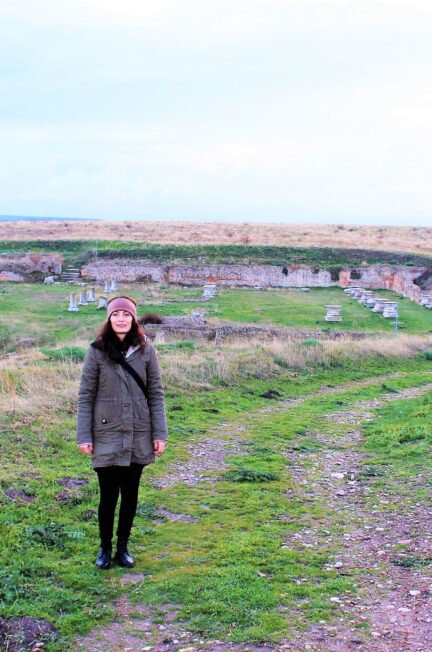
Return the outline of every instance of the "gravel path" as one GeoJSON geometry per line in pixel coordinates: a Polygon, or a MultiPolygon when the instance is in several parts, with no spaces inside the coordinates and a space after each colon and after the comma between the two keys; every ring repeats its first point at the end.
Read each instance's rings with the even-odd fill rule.
{"type": "MultiPolygon", "coordinates": [[[[312,523],[302,531],[285,540],[284,544],[297,549],[331,547],[338,550],[332,565],[342,574],[354,578],[357,588],[357,595],[331,596],[338,611],[335,621],[312,627],[280,649],[293,651],[308,650],[323,652],[349,652],[356,650],[375,652],[430,652],[432,648],[432,576],[428,561],[432,559],[431,509],[425,502],[410,502],[409,498],[398,508],[390,494],[382,492],[376,504],[370,505],[370,491],[376,478],[363,476],[365,455],[359,451],[362,441],[361,429],[352,429],[342,435],[324,433],[316,437],[322,446],[319,452],[300,453],[296,451],[287,453],[299,497],[307,495],[309,499],[324,500],[332,512],[329,523],[312,523]],[[334,535],[336,523],[343,529],[334,535]],[[364,630],[359,626],[362,622],[370,626],[364,630]]],[[[371,411],[392,400],[416,398],[432,389],[432,382],[420,388],[410,388],[372,400],[357,402],[355,409],[327,415],[329,421],[360,426],[363,420],[374,417],[371,411]]],[[[415,478],[415,484],[422,487],[428,482],[424,473],[415,478]]],[[[404,483],[413,482],[400,478],[401,493],[406,494],[404,483]]]]}
{"type": "MultiPolygon", "coordinates": [[[[153,480],[153,484],[158,488],[169,488],[179,482],[193,485],[203,481],[214,482],[228,466],[224,459],[232,455],[248,453],[241,448],[242,440],[242,434],[246,426],[236,423],[221,423],[211,430],[211,435],[205,438],[189,437],[189,449],[194,451],[193,455],[188,460],[174,463],[167,469],[164,477],[153,480]]],[[[343,384],[333,387],[323,387],[313,393],[306,396],[273,402],[257,410],[253,414],[258,417],[262,414],[269,412],[282,412],[291,407],[297,407],[313,399],[325,395],[337,394],[342,391],[356,387],[361,388],[398,378],[404,375],[398,371],[390,374],[382,375],[369,379],[343,384]]]]}

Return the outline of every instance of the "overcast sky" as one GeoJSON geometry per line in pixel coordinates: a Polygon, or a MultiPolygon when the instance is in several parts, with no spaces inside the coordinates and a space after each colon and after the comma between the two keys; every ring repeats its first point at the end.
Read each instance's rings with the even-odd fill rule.
{"type": "Polygon", "coordinates": [[[432,226],[432,2],[426,0],[0,0],[0,214],[105,218],[296,222],[325,222],[432,226]]]}

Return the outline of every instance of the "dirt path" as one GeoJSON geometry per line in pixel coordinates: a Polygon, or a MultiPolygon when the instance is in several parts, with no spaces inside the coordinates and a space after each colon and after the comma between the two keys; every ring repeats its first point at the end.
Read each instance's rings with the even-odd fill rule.
{"type": "MultiPolygon", "coordinates": [[[[323,652],[350,652],[354,650],[377,652],[430,652],[432,648],[432,577],[428,562],[431,558],[432,540],[430,507],[425,503],[405,497],[396,511],[392,511],[394,498],[385,492],[381,493],[376,504],[370,505],[369,493],[376,478],[364,476],[365,455],[359,451],[362,441],[361,429],[356,428],[341,435],[323,434],[316,437],[322,446],[320,451],[301,454],[297,451],[287,453],[297,485],[298,495],[325,501],[333,513],[329,525],[312,523],[303,530],[285,541],[285,545],[299,549],[329,546],[337,550],[333,567],[356,580],[357,594],[351,597],[334,595],[332,599],[339,612],[334,623],[321,623],[278,649],[295,651],[308,650],[323,652]],[[335,524],[341,526],[343,534],[332,535],[335,524]],[[371,626],[364,630],[361,626],[362,622],[371,626]]],[[[357,403],[356,409],[327,415],[327,420],[358,426],[365,420],[374,417],[371,411],[392,400],[415,398],[432,389],[431,383],[419,388],[409,388],[396,394],[357,403]]],[[[414,482],[424,486],[426,478],[417,476],[414,482]]],[[[404,483],[411,482],[401,478],[401,494],[406,494],[404,483]]]]}
{"type": "MultiPolygon", "coordinates": [[[[361,423],[373,417],[377,409],[389,401],[415,398],[432,389],[432,382],[418,387],[412,387],[371,400],[359,402],[348,410],[326,415],[327,421],[352,425],[352,429],[342,434],[333,434],[330,427],[314,437],[320,445],[320,450],[299,452],[294,440],[285,454],[296,488],[289,495],[303,500],[325,502],[328,508],[325,522],[305,518],[304,529],[286,538],[282,544],[297,550],[329,548],[336,552],[331,567],[354,580],[356,593],[330,596],[336,612],[334,619],[308,628],[294,639],[275,645],[235,645],[220,641],[204,641],[175,622],[177,605],[164,605],[164,624],[155,624],[153,613],[145,606],[132,608],[125,595],[116,606],[118,619],[100,630],[95,630],[77,642],[76,650],[114,652],[198,652],[202,650],[217,652],[313,651],[318,652],[430,652],[432,648],[432,578],[428,563],[432,555],[431,512],[426,502],[411,499],[409,493],[412,482],[401,478],[401,499],[395,507],[391,493],[382,492],[375,502],[371,499],[376,476],[365,474],[365,456],[361,449],[362,440],[361,423]]],[[[225,456],[242,453],[242,432],[247,425],[224,423],[212,431],[212,436],[195,442],[198,454],[185,463],[174,465],[158,484],[168,488],[177,482],[195,484],[204,480],[213,482],[223,469],[225,456]]],[[[401,374],[392,374],[332,388],[323,388],[303,398],[280,402],[251,414],[251,420],[266,411],[287,410],[321,395],[379,383],[401,374]]],[[[123,576],[123,582],[133,584],[146,578],[143,574],[132,573],[123,576]]],[[[421,475],[413,481],[423,487],[427,479],[421,475]]]]}
{"type": "MultiPolygon", "coordinates": [[[[211,430],[211,435],[205,438],[192,437],[188,440],[190,450],[194,449],[193,454],[187,461],[175,462],[166,470],[165,476],[153,481],[157,488],[169,488],[177,483],[182,482],[193,485],[203,481],[213,482],[228,465],[224,459],[232,455],[247,453],[242,448],[242,432],[246,429],[246,425],[234,422],[230,423],[222,422],[216,427],[211,430]]],[[[315,392],[301,397],[278,401],[255,411],[252,416],[258,417],[262,414],[269,412],[273,413],[285,411],[289,408],[296,407],[321,396],[334,394],[354,388],[362,388],[399,378],[406,374],[395,372],[390,374],[382,375],[368,379],[354,382],[346,383],[333,387],[324,386],[315,392]]]]}

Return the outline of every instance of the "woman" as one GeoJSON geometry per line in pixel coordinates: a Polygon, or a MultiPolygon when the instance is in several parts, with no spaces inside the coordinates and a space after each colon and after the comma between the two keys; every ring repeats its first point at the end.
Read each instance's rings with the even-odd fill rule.
{"type": "Polygon", "coordinates": [[[136,304],[130,297],[120,296],[109,301],[107,308],[107,320],[87,353],[82,373],[78,398],[77,438],[79,448],[83,453],[92,455],[92,464],[98,476],[100,491],[100,500],[98,514],[101,543],[95,564],[101,569],[111,568],[112,543],[114,516],[119,494],[121,498],[118,521],[116,559],[121,566],[131,567],[135,564],[127,546],[137,506],[139,483],[143,467],[155,461],[155,455],[159,456],[164,452],[167,436],[167,429],[164,405],[164,396],[156,353],[137,321],[136,304]]]}

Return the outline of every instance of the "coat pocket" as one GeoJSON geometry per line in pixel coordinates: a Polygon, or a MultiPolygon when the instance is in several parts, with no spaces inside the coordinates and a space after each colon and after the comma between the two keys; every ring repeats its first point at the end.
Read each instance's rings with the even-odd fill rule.
{"type": "Polygon", "coordinates": [[[143,461],[149,458],[154,454],[153,447],[153,441],[150,432],[144,434],[138,433],[134,435],[133,442],[133,453],[136,458],[143,461]]]}
{"type": "Polygon", "coordinates": [[[150,437],[151,433],[151,421],[150,412],[146,400],[141,400],[134,405],[134,433],[138,433],[142,435],[148,434],[150,437]]]}
{"type": "Polygon", "coordinates": [[[102,429],[115,425],[119,425],[121,418],[121,402],[115,399],[99,399],[95,404],[93,412],[93,426],[102,429]]]}
{"type": "Polygon", "coordinates": [[[122,449],[121,405],[119,401],[113,400],[101,400],[96,403],[93,416],[93,439],[96,453],[105,453],[115,452],[122,449]]]}

